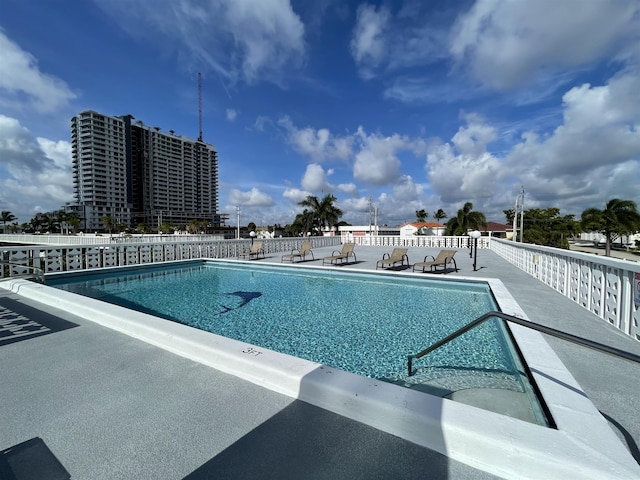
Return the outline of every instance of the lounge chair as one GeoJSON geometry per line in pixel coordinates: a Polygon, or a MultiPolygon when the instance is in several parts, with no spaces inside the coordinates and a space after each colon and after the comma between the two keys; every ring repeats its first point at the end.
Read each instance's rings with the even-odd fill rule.
{"type": "Polygon", "coordinates": [[[290,254],[286,254],[282,256],[281,262],[287,261],[294,262],[294,260],[298,259],[301,261],[305,260],[307,255],[310,255],[312,260],[315,260],[312,250],[311,251],[312,246],[311,241],[308,240],[303,242],[301,246],[297,249],[293,249],[290,254]]]}
{"type": "Polygon", "coordinates": [[[413,269],[414,273],[418,268],[424,273],[426,268],[430,268],[431,273],[437,271],[438,266],[442,267],[443,272],[447,270],[449,264],[453,263],[454,271],[458,271],[454,256],[457,250],[441,250],[439,254],[435,257],[428,255],[424,257],[424,261],[414,264],[413,269]]]}
{"type": "Polygon", "coordinates": [[[326,263],[336,264],[341,263],[347,263],[350,257],[353,257],[353,262],[357,261],[356,256],[354,252],[355,243],[346,243],[342,245],[342,249],[340,252],[336,251],[333,251],[331,256],[325,257],[323,259],[323,265],[326,263]]]}
{"type": "Polygon", "coordinates": [[[405,259],[407,268],[410,266],[408,257],[407,253],[408,249],[406,248],[394,248],[391,254],[385,253],[382,259],[377,261],[376,266],[377,270],[379,266],[385,268],[386,266],[393,267],[398,263],[402,266],[404,266],[405,259]]]}
{"type": "Polygon", "coordinates": [[[254,241],[251,246],[251,250],[246,250],[238,255],[244,257],[248,256],[250,261],[252,258],[259,259],[261,254],[263,259],[265,257],[265,253],[262,247],[262,241],[254,241]]]}

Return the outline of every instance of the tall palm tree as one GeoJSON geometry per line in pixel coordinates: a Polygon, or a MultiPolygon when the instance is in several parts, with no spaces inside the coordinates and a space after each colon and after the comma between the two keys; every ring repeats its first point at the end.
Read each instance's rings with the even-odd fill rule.
{"type": "MultiPolygon", "coordinates": [[[[67,214],[66,221],[67,225],[71,227],[72,232],[75,234],[79,225],[81,221],[80,216],[75,212],[70,212],[68,213],[67,214]]],[[[68,230],[67,233],[69,233],[68,230]]]]}
{"type": "Polygon", "coordinates": [[[63,234],[65,233],[65,227],[66,227],[68,231],[68,226],[67,221],[68,215],[65,211],[61,210],[55,213],[57,214],[55,216],[56,222],[60,229],[60,233],[63,234]]]}
{"type": "Polygon", "coordinates": [[[442,208],[441,208],[434,212],[433,217],[435,219],[439,222],[444,219],[447,218],[447,215],[442,208]]]}
{"type": "Polygon", "coordinates": [[[474,205],[470,202],[466,202],[461,210],[459,209],[456,216],[447,221],[445,234],[448,236],[453,235],[466,235],[469,229],[478,229],[481,227],[486,228],[487,222],[484,214],[480,212],[476,212],[472,211],[474,205]]]}
{"type": "Polygon", "coordinates": [[[315,217],[313,213],[309,210],[305,209],[302,213],[297,215],[290,227],[291,232],[295,235],[302,233],[304,235],[317,229],[317,225],[315,222],[315,217]]]}
{"type": "Polygon", "coordinates": [[[1,221],[2,219],[3,225],[3,234],[6,233],[6,226],[7,222],[11,222],[17,219],[16,218],[10,211],[1,211],[0,216],[1,221]]]}
{"type": "Polygon", "coordinates": [[[101,220],[103,224],[110,234],[112,233],[112,230],[115,224],[114,219],[112,216],[108,215],[103,217],[102,216],[101,220]]]}
{"type": "Polygon", "coordinates": [[[605,256],[610,256],[610,250],[612,241],[614,236],[632,233],[636,233],[640,228],[640,213],[637,209],[636,203],[630,200],[612,199],[606,203],[605,209],[589,208],[582,212],[581,219],[582,226],[585,230],[592,231],[597,231],[603,234],[606,240],[605,251],[605,256]]]}
{"type": "Polygon", "coordinates": [[[316,197],[311,195],[299,203],[299,205],[310,208],[309,209],[308,213],[313,217],[313,227],[320,230],[324,227],[330,228],[336,225],[343,214],[342,210],[335,206],[334,204],[337,200],[337,198],[331,194],[327,194],[320,200],[316,197]]]}
{"type": "Polygon", "coordinates": [[[426,221],[428,217],[428,213],[423,209],[422,209],[415,211],[416,215],[417,222],[426,222],[426,221]]]}

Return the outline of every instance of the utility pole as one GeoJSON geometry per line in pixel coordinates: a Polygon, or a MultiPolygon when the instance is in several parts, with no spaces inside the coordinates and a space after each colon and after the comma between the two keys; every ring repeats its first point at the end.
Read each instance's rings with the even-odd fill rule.
{"type": "Polygon", "coordinates": [[[520,206],[521,210],[520,231],[520,240],[521,244],[523,242],[524,226],[524,199],[525,193],[524,186],[522,186],[521,189],[521,202],[520,206]]]}
{"type": "Polygon", "coordinates": [[[372,198],[370,195],[368,205],[369,203],[369,236],[371,236],[372,232],[372,218],[373,214],[372,209],[372,198]]]}
{"type": "Polygon", "coordinates": [[[518,235],[517,225],[518,219],[518,214],[519,202],[518,204],[519,197],[517,196],[515,200],[514,212],[513,219],[513,225],[512,230],[513,228],[513,235],[512,239],[515,243],[517,241],[518,235]]]}
{"type": "Polygon", "coordinates": [[[237,218],[237,239],[240,239],[240,216],[241,210],[239,204],[236,208],[237,218]]]}
{"type": "Polygon", "coordinates": [[[376,205],[374,208],[374,221],[376,237],[379,233],[378,228],[378,208],[376,205]]]}

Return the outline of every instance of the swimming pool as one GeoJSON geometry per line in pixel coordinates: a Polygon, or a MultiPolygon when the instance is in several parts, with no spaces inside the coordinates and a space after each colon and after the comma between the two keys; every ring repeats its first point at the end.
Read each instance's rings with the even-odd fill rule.
{"type": "Polygon", "coordinates": [[[435,351],[416,364],[416,376],[406,376],[407,355],[421,350],[497,306],[486,283],[438,281],[421,278],[391,277],[387,275],[303,270],[295,267],[252,266],[203,262],[176,267],[157,267],[118,273],[85,273],[81,276],[62,276],[46,281],[51,286],[150,314],[223,336],[364,376],[411,387],[418,386],[443,396],[459,390],[475,388],[501,388],[523,393],[532,403],[540,424],[546,422],[506,329],[499,321],[490,321],[435,351]]]}

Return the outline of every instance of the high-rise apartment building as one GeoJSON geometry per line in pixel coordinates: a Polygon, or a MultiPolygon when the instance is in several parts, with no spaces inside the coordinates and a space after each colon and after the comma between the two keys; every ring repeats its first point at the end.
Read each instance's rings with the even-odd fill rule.
{"type": "Polygon", "coordinates": [[[68,206],[77,212],[83,220],[84,229],[91,231],[106,231],[103,218],[111,217],[113,223],[134,227],[143,222],[153,228],[165,223],[184,226],[192,220],[206,221],[215,226],[220,226],[221,217],[218,211],[218,166],[217,153],[213,145],[173,134],[161,132],[159,128],[147,126],[130,115],[114,117],[91,111],[84,111],[71,119],[74,193],[75,204],[68,206]]]}

